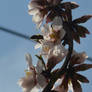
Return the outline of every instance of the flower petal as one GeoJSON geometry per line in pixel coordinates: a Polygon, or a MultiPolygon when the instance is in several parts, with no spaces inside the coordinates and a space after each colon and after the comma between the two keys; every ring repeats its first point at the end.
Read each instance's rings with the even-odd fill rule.
{"type": "Polygon", "coordinates": [[[63,28],[63,23],[61,17],[57,17],[59,16],[55,17],[52,23],[52,29],[56,31],[59,31],[60,29],[60,38],[63,39],[64,35],[65,37],[66,32],[63,28]]]}
{"type": "Polygon", "coordinates": [[[84,16],[83,16],[79,18],[74,20],[73,23],[77,23],[77,24],[81,23],[85,23],[87,21],[91,18],[92,18],[92,15],[86,15],[84,16]]]}
{"type": "Polygon", "coordinates": [[[67,54],[67,50],[61,45],[57,45],[55,46],[51,49],[50,50],[48,54],[48,59],[47,66],[50,70],[51,69],[57,64],[62,61],[67,54]]]}
{"type": "Polygon", "coordinates": [[[65,88],[64,87],[63,85],[62,88],[59,86],[58,86],[54,89],[55,91],[56,92],[67,92],[65,88]]]}
{"type": "Polygon", "coordinates": [[[48,34],[50,31],[50,26],[47,24],[45,24],[45,25],[41,27],[41,32],[43,36],[49,35],[48,34]]]}
{"type": "Polygon", "coordinates": [[[49,58],[47,63],[47,67],[50,71],[53,67],[54,69],[54,67],[58,62],[57,63],[57,58],[54,56],[53,56],[49,58]]]}
{"type": "Polygon", "coordinates": [[[47,16],[46,19],[46,23],[48,23],[52,21],[53,21],[53,20],[56,15],[52,10],[47,16]]]}
{"type": "Polygon", "coordinates": [[[62,9],[63,8],[66,8],[67,5],[70,6],[71,9],[74,9],[79,7],[79,5],[75,2],[65,2],[61,4],[62,9]]]}
{"type": "Polygon", "coordinates": [[[56,16],[53,20],[52,27],[56,26],[54,25],[61,26],[62,29],[63,25],[63,22],[61,18],[61,17],[56,16]]]}
{"type": "Polygon", "coordinates": [[[38,74],[37,77],[37,83],[38,83],[40,87],[44,88],[47,84],[47,80],[46,79],[42,74],[38,74]]]}
{"type": "Polygon", "coordinates": [[[45,67],[42,61],[42,60],[39,59],[37,63],[36,70],[38,74],[42,73],[43,70],[45,70],[45,67]]]}
{"type": "Polygon", "coordinates": [[[38,43],[37,43],[34,48],[37,49],[42,47],[42,44],[38,43]]]}
{"type": "Polygon", "coordinates": [[[84,62],[88,57],[85,52],[78,53],[74,51],[73,53],[70,61],[70,65],[72,65],[72,66],[76,64],[79,64],[84,63],[84,62]]]}
{"type": "Polygon", "coordinates": [[[61,45],[57,45],[55,46],[51,49],[50,50],[48,55],[48,59],[49,58],[53,56],[56,56],[59,61],[61,61],[67,54],[67,50],[61,45]]]}
{"type": "Polygon", "coordinates": [[[59,3],[63,0],[47,0],[48,2],[54,5],[60,4],[59,3]]]}
{"type": "Polygon", "coordinates": [[[28,53],[25,55],[27,63],[29,68],[34,65],[32,63],[32,58],[30,54],[28,53]]]}
{"type": "Polygon", "coordinates": [[[84,76],[77,73],[75,73],[74,75],[74,79],[75,78],[81,82],[85,83],[89,83],[89,80],[84,76]]]}
{"type": "Polygon", "coordinates": [[[39,13],[39,9],[35,8],[31,9],[29,9],[28,13],[31,15],[37,15],[35,14],[39,13]]]}
{"type": "Polygon", "coordinates": [[[73,91],[76,92],[82,92],[82,89],[80,84],[77,80],[73,80],[72,78],[73,91]]]}
{"type": "Polygon", "coordinates": [[[30,92],[33,88],[35,86],[34,82],[33,77],[25,77],[21,78],[18,82],[19,86],[23,88],[23,92],[30,92]]]}
{"type": "Polygon", "coordinates": [[[80,44],[80,37],[78,33],[74,31],[76,30],[74,28],[71,33],[72,35],[72,36],[76,42],[80,44]]]}
{"type": "Polygon", "coordinates": [[[29,92],[39,92],[39,87],[38,89],[37,85],[29,92]]]}
{"type": "Polygon", "coordinates": [[[54,44],[52,42],[45,40],[44,40],[40,43],[42,44],[42,48],[41,55],[43,55],[47,56],[49,52],[50,49],[53,48],[54,44]]]}
{"type": "Polygon", "coordinates": [[[42,21],[43,18],[41,14],[39,13],[38,13],[34,15],[32,19],[35,23],[40,23],[38,22],[42,21]]]}
{"type": "Polygon", "coordinates": [[[90,34],[90,33],[87,28],[80,25],[79,25],[75,26],[75,27],[80,37],[85,37],[87,35],[85,34],[90,34]]]}
{"type": "Polygon", "coordinates": [[[82,64],[74,67],[75,72],[84,71],[89,69],[92,68],[92,64],[82,64]]]}
{"type": "Polygon", "coordinates": [[[65,75],[63,80],[60,86],[61,90],[60,92],[67,92],[68,90],[68,77],[69,76],[65,75]]]}
{"type": "Polygon", "coordinates": [[[42,8],[42,1],[40,0],[33,0],[29,3],[28,8],[31,9],[35,7],[36,8],[42,8]]]}

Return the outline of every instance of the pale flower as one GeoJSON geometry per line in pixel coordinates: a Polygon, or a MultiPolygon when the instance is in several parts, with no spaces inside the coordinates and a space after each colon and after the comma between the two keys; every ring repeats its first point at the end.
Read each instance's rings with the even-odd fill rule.
{"type": "Polygon", "coordinates": [[[58,9],[59,11],[61,14],[62,12],[62,8],[56,6],[61,3],[61,0],[31,0],[28,5],[28,7],[29,11],[28,11],[30,15],[33,15],[33,20],[36,24],[40,26],[40,25],[42,22],[44,18],[46,18],[46,22],[49,22],[53,20],[55,16],[61,15],[59,13],[58,15],[58,9]],[[59,8],[57,9],[55,8],[59,8]],[[57,15],[56,13],[57,11],[57,15]]]}
{"type": "Polygon", "coordinates": [[[73,64],[74,66],[75,62],[76,64],[84,63],[84,62],[88,57],[86,53],[87,52],[83,52],[79,53],[75,51],[73,51],[72,56],[71,60],[72,58],[72,62],[70,62],[72,66],[73,64]],[[76,62],[75,61],[74,59],[76,58],[76,62]]]}
{"type": "Polygon", "coordinates": [[[63,27],[63,22],[61,18],[62,17],[56,16],[53,20],[52,24],[52,28],[57,31],[60,30],[60,40],[62,40],[66,33],[66,32],[63,27]]]}
{"type": "Polygon", "coordinates": [[[33,92],[33,88],[35,87],[40,88],[44,88],[47,84],[47,80],[41,73],[44,69],[44,67],[41,60],[39,60],[36,67],[34,65],[33,67],[31,55],[30,54],[26,54],[26,58],[28,66],[28,70],[26,70],[26,76],[21,78],[18,82],[19,86],[22,87],[23,91],[24,92],[33,92]]]}
{"type": "Polygon", "coordinates": [[[33,22],[35,22],[38,28],[39,27],[40,27],[41,24],[43,19],[43,16],[40,11],[40,10],[38,9],[42,7],[37,8],[39,7],[35,7],[37,6],[34,4],[29,3],[28,8],[29,9],[28,13],[31,15],[33,15],[33,19],[32,17],[33,22]]]}
{"type": "Polygon", "coordinates": [[[24,92],[29,92],[34,88],[35,84],[33,75],[32,75],[30,71],[30,75],[23,77],[18,81],[19,86],[22,87],[23,91],[24,92]]]}
{"type": "Polygon", "coordinates": [[[57,45],[52,48],[49,52],[48,55],[48,59],[54,56],[55,57],[56,57],[58,62],[62,61],[65,56],[66,56],[68,51],[67,52],[67,48],[66,50],[63,45],[59,44],[61,45],[57,45]]]}
{"type": "Polygon", "coordinates": [[[50,25],[46,24],[42,26],[41,29],[41,33],[43,36],[45,41],[46,40],[50,40],[49,33],[50,33],[52,29],[50,25]]]}
{"type": "Polygon", "coordinates": [[[32,67],[33,66],[32,62],[32,58],[30,54],[26,54],[25,57],[27,62],[28,68],[32,67]]]}
{"type": "Polygon", "coordinates": [[[40,26],[41,26],[43,18],[41,14],[39,13],[38,13],[34,15],[32,19],[32,21],[36,23],[38,29],[40,26]]]}
{"type": "Polygon", "coordinates": [[[47,58],[49,58],[53,56],[57,57],[58,61],[61,61],[67,54],[67,50],[60,44],[53,44],[55,43],[48,41],[43,41],[45,40],[41,41],[41,43],[39,43],[35,46],[36,50],[37,48],[41,48],[41,50],[40,54],[46,57],[47,58]]]}
{"type": "Polygon", "coordinates": [[[55,44],[49,41],[43,40],[42,41],[41,40],[39,44],[38,42],[35,46],[35,49],[41,48],[40,54],[45,56],[46,58],[48,54],[48,53],[51,48],[53,48],[53,47],[55,44]]]}
{"type": "MultiPolygon", "coordinates": [[[[62,19],[60,17],[56,16],[52,22],[52,24],[50,25],[46,24],[42,27],[41,28],[41,34],[43,37],[43,39],[38,41],[41,43],[37,43],[35,47],[37,50],[37,48],[41,48],[41,55],[45,55],[45,57],[47,57],[49,53],[52,48],[56,48],[58,44],[58,47],[60,43],[61,45],[61,41],[64,37],[66,33],[63,28],[63,26],[62,19]]],[[[55,52],[56,54],[55,49],[53,53],[55,54],[55,52]]]]}
{"type": "Polygon", "coordinates": [[[54,47],[50,49],[48,55],[47,60],[48,58],[47,62],[48,60],[47,65],[48,69],[50,70],[57,64],[63,60],[67,54],[68,51],[61,45],[55,45],[54,47]]]}
{"type": "Polygon", "coordinates": [[[54,43],[60,43],[61,41],[64,37],[66,32],[65,31],[63,28],[63,26],[62,19],[60,17],[56,16],[52,22],[52,24],[51,25],[45,24],[41,29],[42,34],[44,38],[44,40],[46,40],[50,41],[54,43]]]}
{"type": "Polygon", "coordinates": [[[37,50],[37,48],[41,48],[41,50],[40,54],[46,57],[46,58],[50,58],[52,56],[58,57],[58,60],[63,60],[59,58],[64,58],[66,56],[67,52],[67,50],[60,44],[55,44],[52,42],[43,40],[43,41],[40,42],[42,43],[38,43],[35,47],[37,50]]]}

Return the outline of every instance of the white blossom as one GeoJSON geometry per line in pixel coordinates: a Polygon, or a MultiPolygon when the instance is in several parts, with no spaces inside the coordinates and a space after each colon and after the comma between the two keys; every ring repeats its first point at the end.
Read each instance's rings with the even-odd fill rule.
{"type": "Polygon", "coordinates": [[[52,28],[57,31],[58,30],[60,30],[60,35],[61,39],[60,37],[61,40],[65,35],[66,33],[63,27],[63,22],[61,18],[62,17],[56,16],[53,21],[52,24],[52,28]]]}
{"type": "MultiPolygon", "coordinates": [[[[35,3],[36,4],[31,3],[33,4],[29,3],[28,7],[29,11],[28,10],[29,15],[33,15],[32,21],[36,23],[37,27],[39,28],[42,22],[43,18],[43,16],[40,11],[38,7],[40,6],[35,5],[37,4],[35,3]]],[[[42,7],[40,7],[40,8],[41,8],[42,7]]]]}
{"type": "Polygon", "coordinates": [[[29,69],[31,66],[33,66],[32,62],[32,58],[30,54],[28,52],[25,56],[27,63],[29,69]]]}
{"type": "Polygon", "coordinates": [[[22,87],[23,91],[24,92],[33,92],[34,87],[36,87],[39,88],[37,87],[44,88],[47,84],[47,80],[41,73],[45,68],[44,69],[44,65],[43,65],[41,60],[38,60],[37,66],[36,67],[32,65],[32,59],[30,54],[26,54],[26,59],[28,63],[28,70],[26,70],[26,76],[21,78],[18,82],[19,86],[22,87]]]}
{"type": "MultiPolygon", "coordinates": [[[[62,40],[65,34],[65,30],[64,32],[62,21],[60,17],[55,17],[55,18],[52,23],[52,25],[45,24],[42,28],[41,26],[41,34],[42,34],[44,39],[39,41],[41,42],[39,43],[34,47],[37,48],[41,48],[41,54],[46,56],[46,58],[48,54],[53,47],[54,49],[57,47],[57,45],[61,44],[61,40],[62,40]],[[54,47],[55,45],[55,48],[54,47]]],[[[55,51],[55,50],[54,51],[53,53],[56,54],[54,53],[55,51]]]]}
{"type": "Polygon", "coordinates": [[[58,43],[59,42],[60,43],[63,38],[64,37],[66,32],[65,31],[63,28],[62,20],[60,20],[61,18],[60,19],[57,17],[56,16],[52,23],[52,25],[45,24],[41,29],[41,32],[44,38],[44,40],[53,41],[51,42],[58,43]],[[57,21],[62,21],[58,23],[57,21]]]}
{"type": "Polygon", "coordinates": [[[86,53],[87,52],[79,52],[81,53],[74,51],[73,50],[72,56],[75,56],[75,58],[78,57],[77,61],[76,62],[77,64],[84,63],[84,62],[88,57],[86,53]]]}
{"type": "Polygon", "coordinates": [[[54,45],[54,43],[49,41],[43,40],[42,41],[41,40],[39,44],[38,42],[35,46],[35,49],[41,48],[41,50],[40,54],[46,56],[47,56],[49,51],[54,45]]]}
{"type": "Polygon", "coordinates": [[[54,56],[56,57],[58,62],[62,61],[67,54],[68,50],[67,52],[67,48],[66,50],[62,45],[57,45],[55,46],[50,50],[48,55],[48,59],[54,56]]]}

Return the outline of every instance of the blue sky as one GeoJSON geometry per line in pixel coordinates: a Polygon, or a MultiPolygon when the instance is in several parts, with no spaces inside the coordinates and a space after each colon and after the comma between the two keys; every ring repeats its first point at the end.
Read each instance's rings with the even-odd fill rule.
{"type": "MultiPolygon", "coordinates": [[[[31,53],[33,58],[33,63],[35,64],[36,62],[36,58],[33,56],[36,54],[37,50],[34,50],[34,47],[33,47],[35,44],[31,42],[21,38],[19,38],[15,36],[5,33],[1,31],[0,32],[0,92],[22,92],[21,88],[17,85],[17,81],[20,80],[18,79],[24,75],[24,69],[26,69],[25,55],[27,52],[31,53]]],[[[28,11],[27,7],[29,0],[0,0],[0,26],[3,26],[7,28],[13,29],[17,31],[25,34],[30,36],[30,35],[38,33],[38,30],[36,30],[35,25],[32,21],[32,17],[28,15],[28,11]]],[[[92,14],[92,1],[90,0],[71,0],[73,1],[77,1],[77,2],[80,6],[81,7],[73,11],[74,18],[79,17],[86,14],[92,14]]],[[[92,34],[91,34],[85,39],[81,39],[81,44],[79,45],[75,43],[74,48],[78,51],[86,51],[89,56],[92,56],[92,34]]],[[[83,72],[83,74],[87,76],[90,81],[90,83],[88,84],[84,84],[82,85],[83,89],[83,92],[90,92],[91,89],[92,91],[92,70],[88,70],[87,72],[83,72]]],[[[91,33],[92,31],[92,20],[89,20],[88,22],[84,24],[89,30],[91,33]]],[[[64,0],[67,1],[72,1],[70,0],[64,0]]],[[[87,60],[86,62],[88,62],[87,60]]]]}

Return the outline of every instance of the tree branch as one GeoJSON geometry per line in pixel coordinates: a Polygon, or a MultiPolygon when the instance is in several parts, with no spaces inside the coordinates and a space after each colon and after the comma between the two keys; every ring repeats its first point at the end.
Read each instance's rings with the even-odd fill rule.
{"type": "Polygon", "coordinates": [[[57,73],[52,73],[52,75],[50,81],[46,87],[44,88],[43,92],[51,92],[51,90],[53,87],[53,86],[59,77],[60,79],[62,75],[67,71],[67,67],[69,63],[69,61],[71,57],[73,49],[73,41],[72,39],[71,44],[69,44],[68,53],[66,57],[65,61],[63,65],[59,70],[60,71],[55,72],[57,73]]]}

